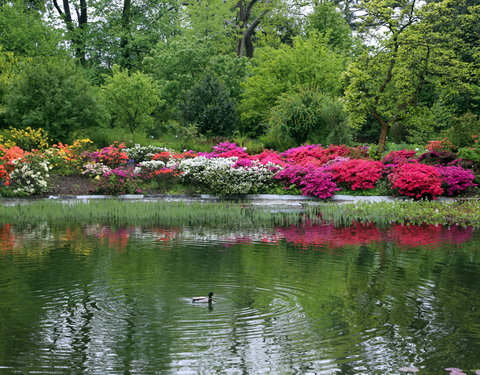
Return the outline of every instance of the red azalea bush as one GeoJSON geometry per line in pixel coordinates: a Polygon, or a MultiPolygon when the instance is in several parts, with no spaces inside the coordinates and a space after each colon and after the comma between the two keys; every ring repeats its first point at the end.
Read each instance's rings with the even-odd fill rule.
{"type": "Polygon", "coordinates": [[[430,141],[425,148],[429,151],[452,151],[455,147],[451,141],[447,138],[445,138],[441,140],[430,141]]]}
{"type": "Polygon", "coordinates": [[[401,194],[413,197],[417,199],[422,198],[434,198],[442,194],[443,190],[441,186],[442,182],[441,176],[439,171],[436,167],[429,165],[421,164],[416,162],[402,164],[396,168],[394,170],[388,177],[392,184],[392,188],[396,190],[401,194]]]}
{"type": "Polygon", "coordinates": [[[424,153],[418,157],[418,161],[425,164],[434,165],[457,165],[461,163],[461,160],[457,158],[456,154],[449,151],[431,151],[424,153]]]}
{"type": "Polygon", "coordinates": [[[472,171],[463,168],[458,166],[437,166],[437,168],[440,172],[443,184],[446,189],[447,195],[451,196],[462,192],[472,187],[477,186],[474,182],[475,176],[472,171]]]}
{"type": "Polygon", "coordinates": [[[372,189],[375,187],[375,183],[381,178],[382,174],[383,166],[381,162],[362,159],[353,159],[343,162],[334,164],[330,167],[335,181],[346,184],[351,190],[362,189],[372,189]]]}
{"type": "Polygon", "coordinates": [[[382,160],[382,163],[386,165],[393,165],[397,166],[398,165],[407,162],[407,161],[415,159],[416,151],[403,149],[403,150],[396,151],[392,151],[385,156],[382,160]]]}
{"type": "Polygon", "coordinates": [[[306,166],[314,166],[318,167],[322,166],[329,161],[338,157],[345,157],[352,153],[352,149],[344,145],[338,146],[334,145],[324,148],[319,145],[305,145],[299,147],[293,148],[286,151],[281,155],[285,157],[287,163],[288,163],[306,166]]]}
{"type": "Polygon", "coordinates": [[[128,162],[128,154],[122,151],[126,146],[122,143],[119,144],[115,143],[112,145],[104,148],[98,151],[90,153],[85,153],[84,156],[88,158],[92,161],[103,164],[111,168],[116,168],[128,162]]]}
{"type": "Polygon", "coordinates": [[[263,164],[272,163],[283,166],[286,166],[286,164],[283,157],[277,152],[273,150],[264,149],[262,153],[255,155],[250,156],[249,159],[253,160],[257,160],[261,162],[263,164]]]}

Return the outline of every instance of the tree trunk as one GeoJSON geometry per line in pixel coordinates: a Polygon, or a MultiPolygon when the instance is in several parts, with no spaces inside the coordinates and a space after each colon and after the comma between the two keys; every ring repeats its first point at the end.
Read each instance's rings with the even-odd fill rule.
{"type": "Polygon", "coordinates": [[[385,150],[386,142],[387,137],[389,128],[389,123],[382,118],[374,109],[372,112],[373,117],[378,121],[381,126],[381,129],[378,143],[377,156],[380,158],[382,154],[385,150]]]}
{"type": "Polygon", "coordinates": [[[130,38],[130,29],[131,7],[131,0],[124,0],[122,12],[122,17],[121,21],[122,29],[122,37],[120,43],[120,47],[122,56],[121,61],[121,67],[130,70],[132,67],[131,57],[130,38]]]}

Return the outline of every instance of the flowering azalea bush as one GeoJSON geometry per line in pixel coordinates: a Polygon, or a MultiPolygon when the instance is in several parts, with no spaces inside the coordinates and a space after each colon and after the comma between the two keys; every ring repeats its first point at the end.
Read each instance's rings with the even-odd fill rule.
{"type": "Polygon", "coordinates": [[[213,151],[209,153],[199,153],[199,156],[202,156],[206,158],[216,158],[220,157],[225,158],[235,157],[242,158],[248,157],[248,155],[245,148],[239,147],[236,143],[226,142],[222,142],[217,145],[212,147],[213,151]]]}
{"type": "Polygon", "coordinates": [[[443,193],[441,176],[439,171],[435,166],[421,164],[417,162],[410,163],[404,163],[399,166],[388,176],[392,184],[392,188],[404,195],[411,196],[417,199],[424,198],[435,198],[443,193]]]}
{"type": "Polygon", "coordinates": [[[146,161],[151,160],[154,155],[163,152],[173,153],[173,150],[165,147],[155,146],[151,145],[147,146],[142,146],[138,144],[133,145],[135,146],[129,148],[125,148],[123,151],[128,155],[128,159],[132,160],[136,163],[140,163],[146,161]]]}
{"type": "Polygon", "coordinates": [[[49,172],[51,168],[48,161],[40,155],[29,154],[20,159],[16,159],[11,162],[14,168],[9,175],[10,182],[9,187],[14,195],[24,196],[40,194],[48,191],[48,186],[49,172]]]}
{"type": "Polygon", "coordinates": [[[438,166],[437,168],[440,172],[443,185],[446,191],[448,196],[456,195],[472,187],[477,186],[474,182],[475,176],[472,171],[463,168],[458,166],[438,166]]]}
{"type": "Polygon", "coordinates": [[[285,184],[287,189],[294,185],[301,191],[303,195],[308,195],[315,196],[322,199],[326,199],[332,197],[336,191],[340,190],[335,183],[331,174],[327,172],[327,169],[323,168],[311,168],[298,165],[290,165],[276,174],[275,179],[285,184]]]}
{"type": "Polygon", "coordinates": [[[34,129],[30,127],[26,127],[25,129],[19,129],[11,127],[7,130],[6,135],[7,139],[13,144],[10,145],[15,145],[25,150],[32,151],[32,150],[45,149],[49,146],[50,139],[47,132],[43,128],[34,129]]]}
{"type": "Polygon", "coordinates": [[[83,156],[92,146],[93,143],[89,138],[76,140],[70,145],[61,143],[55,144],[51,147],[45,150],[43,154],[50,163],[53,172],[63,175],[68,175],[81,173],[83,169],[84,160],[83,156]]]}
{"type": "Polygon", "coordinates": [[[93,177],[101,176],[110,171],[112,169],[102,163],[94,162],[89,162],[83,165],[83,170],[81,173],[88,176],[93,177]]]}
{"type": "Polygon", "coordinates": [[[126,152],[122,151],[126,146],[122,143],[117,143],[110,146],[101,149],[101,150],[90,153],[85,153],[84,156],[90,160],[99,163],[101,163],[111,168],[116,168],[126,163],[129,158],[126,152]]]}
{"type": "Polygon", "coordinates": [[[416,151],[414,150],[408,150],[402,149],[404,150],[392,151],[390,152],[381,160],[384,165],[391,166],[397,166],[408,161],[413,160],[415,159],[416,151]]]}
{"type": "Polygon", "coordinates": [[[133,169],[134,168],[115,168],[105,173],[97,180],[97,184],[95,192],[105,194],[114,195],[127,194],[140,193],[141,191],[138,178],[133,169]]]}
{"type": "Polygon", "coordinates": [[[425,153],[424,153],[418,157],[418,161],[424,164],[435,165],[457,165],[461,163],[461,160],[457,158],[457,155],[452,152],[448,151],[430,151],[425,153]]]}
{"type": "Polygon", "coordinates": [[[331,167],[332,175],[337,182],[345,184],[349,188],[353,190],[360,189],[372,189],[375,187],[375,183],[381,178],[383,166],[381,162],[361,159],[349,159],[351,160],[333,164],[331,167]]]}
{"type": "Polygon", "coordinates": [[[182,173],[181,177],[183,181],[193,186],[196,190],[225,195],[232,194],[247,194],[258,193],[265,190],[273,185],[273,177],[281,167],[271,163],[263,164],[257,161],[253,161],[249,166],[238,166],[233,168],[238,159],[234,157],[228,158],[209,158],[202,156],[191,159],[185,159],[180,162],[178,168],[182,173]]]}

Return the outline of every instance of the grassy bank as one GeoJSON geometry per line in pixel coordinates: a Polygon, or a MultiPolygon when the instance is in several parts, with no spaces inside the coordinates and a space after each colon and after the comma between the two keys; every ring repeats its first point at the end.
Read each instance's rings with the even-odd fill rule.
{"type": "Polygon", "coordinates": [[[470,200],[461,202],[443,203],[436,201],[406,201],[344,204],[340,205],[328,204],[324,205],[321,209],[323,218],[328,221],[333,221],[337,224],[348,224],[353,221],[368,222],[373,222],[379,225],[386,225],[392,223],[428,224],[451,225],[457,224],[463,226],[469,226],[480,227],[480,200],[470,200]]]}
{"type": "Polygon", "coordinates": [[[66,203],[51,201],[41,201],[11,206],[0,206],[0,222],[32,223],[41,221],[58,222],[72,221],[77,222],[103,222],[123,224],[137,224],[175,226],[201,226],[229,228],[255,228],[266,226],[287,225],[297,223],[301,220],[319,221],[317,210],[311,208],[305,212],[272,212],[262,209],[256,209],[240,203],[207,203],[167,202],[163,201],[151,202],[134,202],[115,200],[108,200],[66,203]]]}
{"type": "Polygon", "coordinates": [[[33,223],[41,221],[58,222],[94,222],[174,226],[199,226],[229,228],[253,228],[297,224],[305,221],[314,222],[326,221],[341,225],[350,225],[352,221],[371,222],[381,225],[396,223],[454,225],[480,227],[480,199],[462,202],[444,203],[433,201],[409,201],[343,204],[326,203],[318,206],[306,207],[301,211],[290,210],[286,211],[276,211],[233,202],[224,203],[172,202],[159,201],[155,202],[132,202],[113,200],[65,203],[52,201],[40,201],[12,206],[0,206],[0,221],[12,223],[33,223]]]}

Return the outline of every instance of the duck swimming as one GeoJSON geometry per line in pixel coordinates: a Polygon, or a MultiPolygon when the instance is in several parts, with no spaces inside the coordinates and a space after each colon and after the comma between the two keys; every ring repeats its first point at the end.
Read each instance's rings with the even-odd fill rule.
{"type": "Polygon", "coordinates": [[[213,298],[214,294],[215,293],[211,292],[208,295],[208,297],[193,297],[192,299],[192,303],[211,303],[213,302],[213,298]]]}

